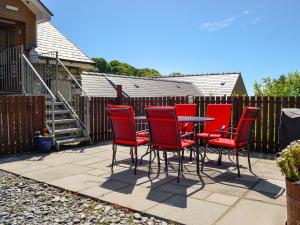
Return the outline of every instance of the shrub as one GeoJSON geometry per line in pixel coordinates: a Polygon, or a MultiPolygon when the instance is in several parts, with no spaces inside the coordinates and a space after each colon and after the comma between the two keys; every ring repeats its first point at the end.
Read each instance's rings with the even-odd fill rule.
{"type": "Polygon", "coordinates": [[[300,184],[300,140],[293,142],[282,151],[277,159],[277,164],[281,170],[281,172],[285,175],[286,179],[292,182],[300,184]]]}

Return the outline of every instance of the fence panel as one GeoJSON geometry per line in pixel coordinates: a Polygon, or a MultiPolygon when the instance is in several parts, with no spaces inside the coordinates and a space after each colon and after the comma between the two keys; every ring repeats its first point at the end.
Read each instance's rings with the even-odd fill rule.
{"type": "MultiPolygon", "coordinates": [[[[284,107],[299,107],[300,97],[277,97],[233,96],[211,97],[195,96],[194,101],[197,105],[197,115],[201,116],[205,116],[207,105],[212,104],[224,103],[233,105],[232,116],[232,126],[236,127],[241,116],[245,106],[254,106],[260,108],[259,114],[252,131],[252,135],[250,141],[250,148],[254,151],[274,153],[278,151],[278,132],[280,120],[281,109],[284,107]]],[[[122,99],[107,97],[94,97],[90,103],[90,130],[91,137],[94,142],[107,141],[111,139],[110,127],[105,110],[107,104],[115,104],[132,105],[136,116],[146,115],[144,108],[149,105],[161,105],[159,106],[173,105],[181,103],[188,103],[188,97],[151,97],[129,98],[122,98],[122,99]]],[[[146,129],[146,124],[138,125],[138,129],[146,129]]],[[[203,131],[203,124],[200,125],[200,131],[203,131]]],[[[7,108],[2,108],[1,111],[8,110],[7,108]]],[[[79,114],[83,116],[84,112],[79,114]]],[[[4,126],[2,130],[6,129],[4,126]]],[[[84,105],[82,102],[80,105],[84,105]]]]}
{"type": "Polygon", "coordinates": [[[33,139],[33,131],[44,128],[45,124],[45,98],[41,96],[1,96],[0,99],[0,155],[4,155],[32,151],[34,151],[32,139],[33,139]]]}

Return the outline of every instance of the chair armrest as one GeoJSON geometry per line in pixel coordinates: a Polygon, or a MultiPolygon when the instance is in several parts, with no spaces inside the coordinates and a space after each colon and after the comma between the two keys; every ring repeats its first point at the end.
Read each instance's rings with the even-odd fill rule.
{"type": "Polygon", "coordinates": [[[180,138],[183,138],[191,136],[195,133],[193,132],[188,132],[190,133],[186,133],[180,136],[180,138]]]}
{"type": "Polygon", "coordinates": [[[225,133],[237,135],[239,136],[241,134],[234,132],[228,131],[222,130],[224,131],[220,130],[214,130],[210,132],[208,136],[208,140],[209,139],[211,134],[216,134],[225,133]]]}

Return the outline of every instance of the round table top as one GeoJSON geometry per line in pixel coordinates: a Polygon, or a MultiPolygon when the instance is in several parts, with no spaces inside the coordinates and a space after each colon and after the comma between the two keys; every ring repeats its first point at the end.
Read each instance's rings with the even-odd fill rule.
{"type": "MultiPolygon", "coordinates": [[[[184,116],[178,116],[178,121],[181,122],[207,122],[216,120],[214,118],[206,117],[200,117],[184,116]]],[[[146,116],[138,116],[134,118],[136,119],[134,120],[146,120],[146,116]]]]}

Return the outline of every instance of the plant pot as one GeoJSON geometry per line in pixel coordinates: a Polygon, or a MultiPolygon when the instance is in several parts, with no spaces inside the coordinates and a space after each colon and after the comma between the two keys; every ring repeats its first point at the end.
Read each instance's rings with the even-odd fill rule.
{"type": "Polygon", "coordinates": [[[299,225],[300,223],[300,185],[295,184],[287,180],[286,181],[286,188],[287,194],[286,192],[287,204],[287,225],[299,225]]]}
{"type": "Polygon", "coordinates": [[[47,152],[51,151],[51,150],[53,146],[53,137],[51,136],[47,137],[35,137],[33,138],[34,144],[35,147],[37,151],[42,152],[47,152]]]}

